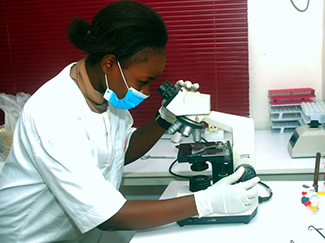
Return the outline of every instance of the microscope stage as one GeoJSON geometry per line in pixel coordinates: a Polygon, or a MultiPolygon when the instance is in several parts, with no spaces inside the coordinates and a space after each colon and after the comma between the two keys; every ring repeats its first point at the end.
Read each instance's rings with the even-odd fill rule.
{"type": "Polygon", "coordinates": [[[232,156],[231,151],[230,143],[229,142],[225,143],[221,142],[207,142],[205,143],[187,143],[181,144],[179,145],[178,160],[179,163],[186,162],[190,163],[197,162],[216,161],[224,162],[224,158],[228,156],[232,156]]]}

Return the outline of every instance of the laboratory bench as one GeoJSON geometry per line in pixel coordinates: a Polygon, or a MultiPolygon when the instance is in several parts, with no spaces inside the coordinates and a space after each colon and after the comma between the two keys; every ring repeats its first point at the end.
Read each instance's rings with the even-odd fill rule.
{"type": "MultiPolygon", "coordinates": [[[[132,243],[173,242],[188,242],[192,243],[203,242],[233,242],[256,243],[278,243],[282,242],[289,243],[324,243],[325,239],[314,229],[309,226],[314,226],[321,233],[325,236],[325,195],[318,195],[320,201],[317,210],[313,211],[302,203],[302,192],[306,191],[305,186],[312,186],[314,181],[268,181],[264,183],[273,191],[273,196],[268,201],[258,204],[257,213],[247,224],[243,223],[231,223],[188,225],[181,227],[175,222],[151,229],[135,231],[123,231],[105,232],[101,238],[100,243],[114,242],[123,243],[132,243]]],[[[184,181],[171,181],[160,197],[161,200],[177,197],[178,188],[184,186],[188,186],[188,182],[184,181]]],[[[258,195],[265,198],[270,195],[269,190],[264,186],[258,183],[258,195]]],[[[319,193],[325,191],[324,180],[318,182],[319,193]]]]}
{"type": "MultiPolygon", "coordinates": [[[[325,196],[319,196],[320,201],[318,210],[313,211],[308,207],[301,203],[302,193],[304,189],[303,185],[311,186],[313,181],[268,181],[267,184],[273,191],[273,196],[270,200],[259,205],[256,216],[248,223],[207,224],[195,225],[187,225],[180,227],[177,223],[173,223],[147,230],[141,230],[136,232],[130,243],[175,242],[240,242],[259,243],[263,242],[267,243],[284,242],[290,243],[309,242],[317,243],[325,242],[325,240],[317,231],[310,227],[311,225],[317,228],[323,228],[320,232],[325,235],[325,223],[324,219],[325,215],[325,196]]],[[[172,181],[168,186],[162,195],[160,199],[166,199],[175,197],[179,186],[189,185],[187,182],[172,181]]],[[[269,195],[268,191],[263,186],[258,185],[259,195],[265,197],[269,195]]],[[[319,182],[319,191],[324,191],[324,182],[319,182]]]]}
{"type": "MultiPolygon", "coordinates": [[[[313,179],[315,168],[315,158],[291,158],[287,148],[291,134],[282,134],[274,133],[270,130],[257,130],[255,133],[255,159],[256,163],[255,167],[257,175],[264,181],[309,181],[313,179]]],[[[143,186],[145,185],[166,186],[173,181],[180,181],[185,180],[169,174],[169,167],[176,158],[178,151],[176,147],[177,143],[171,142],[169,137],[165,134],[147,154],[150,156],[159,156],[163,158],[142,158],[124,167],[122,186],[143,186]],[[169,158],[164,158],[164,156],[169,158]]],[[[198,172],[191,172],[189,163],[176,163],[172,168],[173,173],[187,176],[198,174],[198,172]]],[[[321,158],[320,165],[320,178],[323,178],[324,166],[324,158],[321,158]]],[[[211,175],[211,168],[201,173],[200,174],[211,175]]],[[[180,142],[188,143],[192,142],[192,138],[187,138],[180,142]]],[[[231,140],[231,135],[227,134],[224,137],[225,140],[231,140]]]]}

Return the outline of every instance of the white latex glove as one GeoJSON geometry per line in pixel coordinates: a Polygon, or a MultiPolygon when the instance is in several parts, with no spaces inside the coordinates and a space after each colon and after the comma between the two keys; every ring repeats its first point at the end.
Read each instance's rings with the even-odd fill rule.
{"type": "Polygon", "coordinates": [[[247,211],[254,200],[258,196],[257,186],[256,186],[260,179],[257,176],[247,181],[235,184],[240,178],[244,172],[244,168],[240,167],[238,170],[231,175],[227,176],[205,190],[199,191],[194,193],[196,206],[200,217],[206,216],[212,214],[212,213],[229,214],[239,213],[247,211]]]}
{"type": "Polygon", "coordinates": [[[189,81],[178,80],[175,85],[176,86],[184,87],[185,88],[189,91],[193,91],[194,92],[198,90],[199,88],[199,84],[197,83],[192,84],[192,83],[193,82],[189,81]]]}
{"type": "MultiPolygon", "coordinates": [[[[161,106],[160,110],[159,108],[160,117],[168,122],[172,124],[176,121],[176,117],[173,113],[168,110],[163,106],[161,106]]],[[[180,80],[176,82],[175,86],[178,87],[182,87],[189,91],[193,91],[194,92],[198,90],[199,86],[199,84],[197,83],[192,84],[192,82],[190,81],[186,81],[180,80]]],[[[166,101],[164,100],[163,100],[162,104],[166,101]]]]}

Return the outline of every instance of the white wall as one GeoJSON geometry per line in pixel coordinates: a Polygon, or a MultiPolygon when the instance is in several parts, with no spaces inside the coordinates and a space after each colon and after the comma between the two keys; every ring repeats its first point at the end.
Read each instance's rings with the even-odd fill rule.
{"type": "MultiPolygon", "coordinates": [[[[323,99],[322,71],[322,55],[323,33],[323,0],[311,0],[307,11],[302,13],[297,11],[293,6],[289,0],[248,0],[249,42],[250,84],[250,116],[254,119],[256,129],[270,129],[268,102],[268,90],[273,89],[298,88],[310,87],[316,90],[316,98],[323,99]]],[[[308,0],[294,0],[297,6],[304,9],[308,0]]]]}

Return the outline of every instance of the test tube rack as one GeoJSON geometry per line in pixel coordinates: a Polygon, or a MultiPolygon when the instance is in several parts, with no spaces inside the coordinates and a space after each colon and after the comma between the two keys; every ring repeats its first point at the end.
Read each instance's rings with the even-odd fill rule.
{"type": "Polygon", "coordinates": [[[271,128],[274,133],[284,134],[285,133],[292,133],[298,127],[305,124],[302,115],[302,109],[300,105],[301,104],[285,104],[283,105],[269,105],[270,111],[271,128]]]}
{"type": "Polygon", "coordinates": [[[325,123],[325,106],[324,101],[315,99],[314,102],[302,102],[301,104],[302,112],[302,116],[305,123],[309,123],[312,120],[317,120],[321,123],[325,123]]]}
{"type": "Polygon", "coordinates": [[[315,93],[314,89],[308,88],[302,88],[300,89],[293,89],[273,90],[269,90],[268,94],[269,98],[269,108],[270,114],[271,128],[273,132],[282,134],[287,133],[292,133],[298,127],[307,124],[312,120],[317,120],[321,123],[325,123],[325,106],[323,101],[315,99],[315,93]]]}
{"type": "Polygon", "coordinates": [[[300,88],[296,89],[284,89],[270,90],[268,91],[268,95],[270,102],[271,106],[272,105],[295,104],[303,102],[313,102],[312,98],[315,98],[315,90],[311,88],[300,88]]]}

